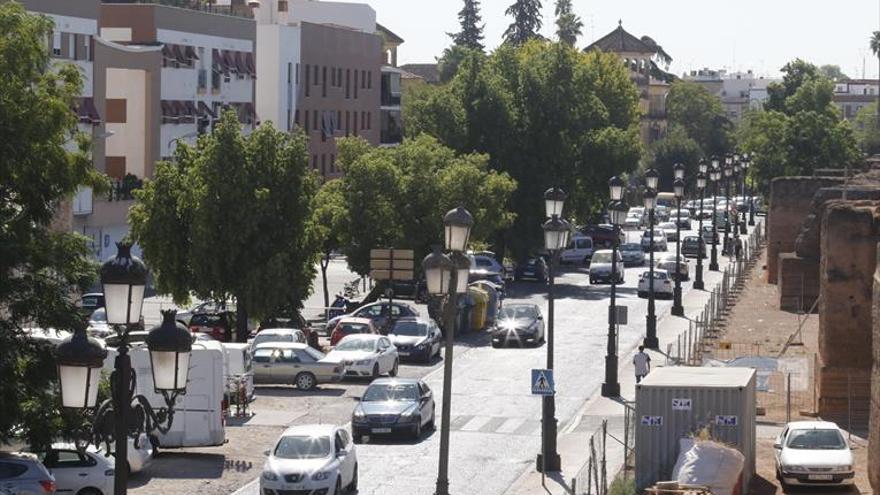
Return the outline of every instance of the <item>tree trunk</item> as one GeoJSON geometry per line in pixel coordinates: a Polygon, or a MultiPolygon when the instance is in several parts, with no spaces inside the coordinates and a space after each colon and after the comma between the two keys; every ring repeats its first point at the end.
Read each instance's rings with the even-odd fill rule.
{"type": "Polygon", "coordinates": [[[249,335],[248,324],[248,313],[241,303],[241,299],[239,297],[236,309],[236,329],[235,342],[246,343],[249,335]]]}
{"type": "Polygon", "coordinates": [[[320,263],[321,268],[323,289],[324,301],[324,307],[327,308],[330,306],[328,285],[327,274],[327,270],[329,265],[330,259],[330,252],[325,252],[323,257],[320,263]]]}

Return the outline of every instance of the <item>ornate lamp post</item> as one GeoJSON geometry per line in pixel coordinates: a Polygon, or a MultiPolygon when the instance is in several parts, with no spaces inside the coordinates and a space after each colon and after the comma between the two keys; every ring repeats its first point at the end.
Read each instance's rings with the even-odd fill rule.
{"type": "MultiPolygon", "coordinates": [[[[732,212],[734,216],[734,244],[732,250],[735,251],[736,242],[739,238],[740,230],[740,215],[738,201],[734,200],[734,207],[732,212]]],[[[735,161],[733,165],[733,171],[732,178],[734,195],[736,195],[739,188],[739,182],[741,169],[739,161],[735,161]]]]}
{"type": "Polygon", "coordinates": [[[723,169],[726,202],[725,205],[725,220],[724,241],[722,250],[722,254],[727,254],[729,258],[731,255],[731,248],[729,239],[731,228],[730,210],[731,200],[730,189],[732,173],[733,173],[732,160],[732,156],[728,155],[726,158],[726,163],[723,169]]]}
{"type": "MultiPolygon", "coordinates": [[[[675,281],[673,299],[673,306],[670,312],[676,316],[684,316],[684,311],[682,303],[682,297],[680,273],[681,251],[680,247],[681,243],[681,227],[677,217],[676,226],[676,264],[675,281]]],[[[679,169],[675,171],[676,177],[673,187],[678,210],[680,213],[682,199],[684,195],[685,188],[684,173],[684,167],[681,167],[681,174],[679,177],[679,169]]]]}
{"type": "MultiPolygon", "coordinates": [[[[554,300],[555,268],[560,253],[567,245],[571,228],[567,221],[560,219],[566,195],[560,188],[551,188],[545,192],[546,213],[549,218],[543,225],[545,247],[550,255],[550,261],[548,281],[548,307],[547,358],[547,369],[554,370],[554,300]]],[[[542,409],[542,453],[537,456],[537,470],[544,473],[561,470],[561,459],[557,452],[557,420],[555,416],[555,396],[543,396],[542,409]]]]}
{"type": "Polygon", "coordinates": [[[469,261],[463,253],[466,249],[473,224],[473,219],[470,213],[461,206],[448,212],[444,217],[445,243],[446,250],[451,251],[451,256],[444,255],[438,247],[422,261],[422,267],[426,277],[427,290],[432,296],[446,297],[445,312],[445,345],[440,450],[436,495],[449,495],[449,481],[448,477],[451,401],[452,394],[451,390],[454,334],[458,295],[467,293],[469,261]]]}
{"type": "Polygon", "coordinates": [[[739,222],[740,230],[740,235],[746,235],[748,231],[747,228],[747,210],[749,207],[749,202],[746,193],[746,180],[748,164],[748,155],[744,153],[738,163],[741,175],[741,193],[745,207],[742,211],[742,217],[739,222]]]}
{"type": "Polygon", "coordinates": [[[744,184],[748,184],[748,215],[749,213],[748,226],[755,226],[754,213],[755,213],[753,193],[753,184],[749,184],[747,181],[748,177],[748,170],[750,167],[753,154],[745,153],[743,161],[744,175],[744,184]]]}
{"type": "Polygon", "coordinates": [[[717,198],[720,188],[719,182],[721,173],[718,159],[713,157],[712,162],[712,168],[710,172],[710,179],[714,185],[713,192],[712,225],[712,235],[711,239],[712,245],[709,271],[719,271],[719,267],[717,257],[718,231],[717,224],[717,198]]]}
{"type": "MultiPolygon", "coordinates": [[[[110,377],[112,397],[100,405],[95,412],[92,425],[76,433],[76,448],[83,450],[90,444],[105,443],[107,452],[113,452],[116,459],[114,490],[117,495],[127,493],[127,438],[133,438],[137,447],[142,433],[167,432],[173,423],[174,404],[178,395],[185,394],[191,348],[191,335],[185,327],[175,321],[175,311],[163,312],[163,324],[151,330],[146,341],[150,355],[154,390],[163,396],[165,407],[155,410],[144,395],[134,395],[137,385],[129,354],[128,336],[131,328],[140,321],[147,271],[142,261],[130,254],[130,244],[117,244],[118,254],[102,265],[101,274],[108,325],[112,325],[120,339],[114,370],[110,377]],[[110,443],[115,443],[115,449],[110,448],[110,443]]],[[[102,365],[107,353],[95,340],[87,337],[83,328],[59,345],[57,358],[63,406],[87,409],[96,407],[97,389],[102,365]]]]}
{"type": "Polygon", "coordinates": [[[656,190],[659,180],[659,175],[655,169],[649,169],[645,175],[647,189],[644,194],[644,206],[649,215],[649,277],[648,313],[646,317],[646,336],[643,343],[644,346],[650,349],[658,349],[659,343],[656,333],[656,319],[654,285],[654,252],[655,248],[654,239],[654,224],[656,200],[657,196],[656,190]]]}
{"type": "Polygon", "coordinates": [[[605,360],[605,380],[602,385],[601,392],[603,397],[620,397],[620,387],[618,379],[618,373],[616,305],[617,263],[617,251],[619,240],[619,228],[625,221],[629,208],[623,198],[625,184],[623,180],[616,176],[609,181],[610,195],[611,201],[608,207],[609,218],[614,228],[615,239],[612,245],[611,286],[608,321],[609,327],[607,337],[607,348],[605,360]]]}
{"type": "Polygon", "coordinates": [[[706,184],[706,178],[705,173],[707,166],[704,160],[700,160],[699,171],[696,182],[700,197],[699,208],[700,213],[698,217],[698,238],[697,261],[695,280],[692,286],[698,290],[704,290],[703,271],[703,266],[704,248],[705,244],[702,231],[703,223],[703,217],[702,213],[703,209],[704,191],[706,184]]]}

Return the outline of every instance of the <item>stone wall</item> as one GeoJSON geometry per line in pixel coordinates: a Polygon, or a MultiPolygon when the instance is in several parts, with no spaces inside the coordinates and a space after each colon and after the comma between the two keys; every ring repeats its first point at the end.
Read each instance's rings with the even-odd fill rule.
{"type": "Polygon", "coordinates": [[[779,310],[796,312],[800,311],[809,312],[814,306],[819,296],[819,258],[806,258],[799,256],[795,253],[779,253],[778,258],[779,273],[777,278],[778,282],[779,310]]]}
{"type": "Polygon", "coordinates": [[[877,246],[878,204],[870,201],[854,202],[842,200],[827,201],[822,220],[819,319],[820,323],[819,348],[821,367],[819,371],[819,413],[824,417],[836,418],[847,415],[851,411],[864,411],[865,424],[870,401],[869,378],[873,363],[872,344],[873,279],[877,264],[877,246]]]}
{"type": "Polygon", "coordinates": [[[871,413],[868,452],[869,477],[874,493],[880,493],[880,246],[878,246],[878,265],[874,273],[873,288],[873,364],[871,402],[871,413]]]}
{"type": "Polygon", "coordinates": [[[795,248],[795,241],[809,212],[814,194],[821,188],[837,185],[843,182],[843,178],[827,177],[782,177],[774,179],[771,183],[770,202],[767,231],[768,238],[767,247],[767,274],[769,283],[776,284],[778,276],[778,253],[794,252],[795,248]]]}

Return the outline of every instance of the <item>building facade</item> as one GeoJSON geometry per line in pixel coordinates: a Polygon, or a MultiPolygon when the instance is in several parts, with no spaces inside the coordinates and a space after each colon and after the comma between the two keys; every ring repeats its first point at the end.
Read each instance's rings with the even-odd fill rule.
{"type": "Polygon", "coordinates": [[[729,120],[734,123],[739,123],[749,110],[761,110],[768,97],[767,89],[768,85],[779,80],[757,76],[751,71],[728,74],[725,70],[713,70],[705,68],[700,70],[696,70],[684,75],[683,79],[699,84],[719,99],[729,120]]]}
{"type": "Polygon", "coordinates": [[[860,110],[878,101],[878,93],[880,93],[880,83],[878,80],[864,79],[850,79],[852,80],[839,81],[835,83],[833,101],[840,111],[843,119],[850,121],[854,120],[860,110]]]}

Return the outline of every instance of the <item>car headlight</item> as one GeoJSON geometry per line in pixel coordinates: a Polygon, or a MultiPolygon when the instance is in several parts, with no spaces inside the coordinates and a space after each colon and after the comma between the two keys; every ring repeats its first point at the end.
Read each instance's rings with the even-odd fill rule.
{"type": "Polygon", "coordinates": [[[426,344],[425,343],[421,343],[416,346],[416,348],[419,350],[424,350],[426,348],[426,344]]]}
{"type": "Polygon", "coordinates": [[[837,472],[846,473],[850,472],[854,469],[852,465],[843,465],[836,468],[837,472]]]}
{"type": "Polygon", "coordinates": [[[354,362],[354,365],[358,365],[359,366],[363,365],[367,365],[371,363],[371,360],[367,359],[363,359],[365,360],[359,360],[354,362]]]}
{"type": "Polygon", "coordinates": [[[358,408],[357,410],[356,408],[353,414],[354,418],[358,419],[362,419],[366,417],[364,411],[358,408]]]}
{"type": "Polygon", "coordinates": [[[274,472],[270,471],[264,471],[262,474],[263,479],[270,481],[275,481],[278,479],[278,475],[274,472]]]}
{"type": "Polygon", "coordinates": [[[792,473],[805,473],[809,471],[806,467],[798,465],[789,465],[784,468],[784,471],[792,473]]]}
{"type": "Polygon", "coordinates": [[[327,471],[320,471],[318,472],[317,472],[312,475],[312,479],[316,481],[321,481],[325,480],[329,478],[331,474],[331,472],[327,471]]]}

